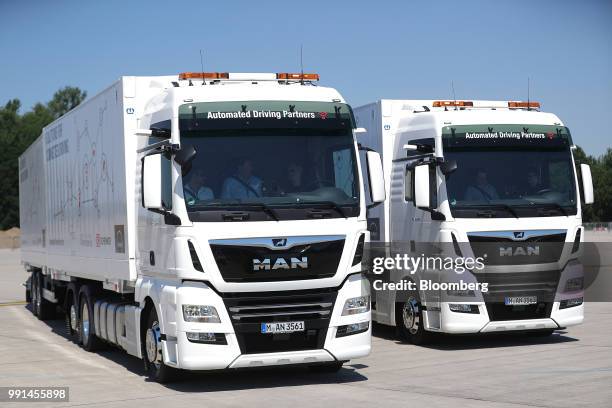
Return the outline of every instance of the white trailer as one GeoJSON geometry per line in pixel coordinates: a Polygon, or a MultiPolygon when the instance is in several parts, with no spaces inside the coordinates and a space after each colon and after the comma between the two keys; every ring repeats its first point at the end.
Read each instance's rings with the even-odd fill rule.
{"type": "Polygon", "coordinates": [[[584,237],[581,214],[582,205],[594,202],[589,165],[575,163],[570,132],[554,114],[541,112],[537,102],[493,101],[381,100],[355,109],[358,126],[367,128],[357,136],[360,144],[381,152],[389,200],[368,212],[368,221],[372,243],[385,244],[414,257],[433,251],[442,256],[484,259],[484,268],[459,275],[452,273],[436,275],[437,281],[458,280],[474,284],[486,282],[488,290],[444,290],[444,286],[422,290],[418,281],[428,283],[423,270],[414,273],[396,268],[386,271],[389,283],[413,281],[417,289],[399,285],[400,290],[380,290],[381,280],[374,286],[372,314],[375,321],[397,327],[404,338],[415,343],[423,343],[431,332],[452,333],[479,333],[520,330],[541,334],[583,322],[583,271],[577,260],[584,237]]]}
{"type": "MultiPolygon", "coordinates": [[[[124,77],[43,129],[41,137],[20,157],[20,212],[22,232],[22,262],[31,275],[28,293],[34,313],[41,319],[52,318],[58,311],[65,315],[67,334],[89,351],[110,343],[143,360],[150,376],[164,382],[180,369],[204,370],[304,363],[317,369],[338,370],[344,361],[369,354],[371,341],[369,284],[362,274],[361,259],[364,242],[368,240],[364,193],[352,111],[335,89],[310,85],[319,78],[317,74],[184,73],[178,76],[124,77]]],[[[370,200],[384,201],[382,165],[376,152],[367,152],[368,166],[373,175],[370,200]]]]}

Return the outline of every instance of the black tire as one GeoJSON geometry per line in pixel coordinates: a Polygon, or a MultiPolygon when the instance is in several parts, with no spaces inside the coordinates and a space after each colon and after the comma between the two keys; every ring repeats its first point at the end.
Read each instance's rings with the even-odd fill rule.
{"type": "Polygon", "coordinates": [[[75,342],[80,342],[79,331],[80,333],[80,327],[77,296],[79,292],[79,287],[75,283],[71,282],[66,289],[65,308],[64,316],[65,322],[65,333],[68,338],[75,342]]]}
{"type": "Polygon", "coordinates": [[[43,289],[44,287],[43,282],[44,276],[39,272],[34,272],[32,276],[32,309],[33,313],[37,316],[39,320],[48,320],[54,317],[56,309],[55,304],[48,301],[43,297],[43,289]]]}
{"type": "Polygon", "coordinates": [[[314,365],[308,367],[311,372],[318,373],[335,373],[339,371],[342,367],[344,363],[344,362],[340,361],[336,361],[336,362],[314,365]]]}
{"type": "Polygon", "coordinates": [[[30,277],[26,283],[25,298],[26,302],[30,304],[30,306],[33,306],[32,303],[31,289],[32,285],[32,278],[30,277]]]}
{"type": "Polygon", "coordinates": [[[103,348],[104,344],[95,334],[94,301],[93,291],[91,287],[87,285],[82,285],[80,291],[79,300],[79,335],[80,345],[86,350],[91,352],[103,348]]]}
{"type": "Polygon", "coordinates": [[[409,292],[405,301],[396,303],[396,325],[399,337],[405,341],[417,345],[427,344],[431,339],[431,333],[424,329],[423,318],[423,311],[421,305],[419,296],[417,292],[409,292]]]}
{"type": "Polygon", "coordinates": [[[143,352],[143,356],[145,363],[145,368],[150,379],[159,383],[167,383],[176,379],[177,374],[177,370],[164,364],[161,343],[161,332],[159,326],[159,319],[155,307],[151,306],[148,314],[146,326],[143,331],[142,344],[143,352]]]}

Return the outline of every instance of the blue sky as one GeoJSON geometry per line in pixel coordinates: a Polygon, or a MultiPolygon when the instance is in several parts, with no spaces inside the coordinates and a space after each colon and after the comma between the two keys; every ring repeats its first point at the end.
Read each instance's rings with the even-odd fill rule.
{"type": "Polygon", "coordinates": [[[544,110],[556,113],[571,129],[576,143],[584,147],[587,153],[599,155],[612,144],[607,120],[612,112],[612,1],[601,0],[567,1],[405,1],[174,1],[0,1],[0,103],[19,97],[24,111],[38,101],[47,101],[58,88],[67,85],[78,86],[93,95],[122,75],[160,75],[200,69],[199,49],[204,49],[206,70],[238,72],[283,72],[299,70],[299,47],[304,44],[304,70],[321,73],[323,85],[336,87],[352,105],[356,106],[382,98],[450,98],[452,81],[458,99],[526,99],[527,77],[531,77],[531,99],[542,102],[544,110]]]}

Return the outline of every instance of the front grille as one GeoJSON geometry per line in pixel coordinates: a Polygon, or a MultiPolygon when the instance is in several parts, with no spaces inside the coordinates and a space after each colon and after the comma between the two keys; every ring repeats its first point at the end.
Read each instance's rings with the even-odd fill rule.
{"type": "Polygon", "coordinates": [[[326,278],[334,276],[337,271],[345,242],[344,238],[328,241],[307,243],[286,248],[272,249],[265,246],[234,245],[222,244],[211,242],[211,249],[215,260],[222,276],[226,282],[260,282],[326,278]]]}
{"type": "Polygon", "coordinates": [[[480,235],[479,233],[474,233],[468,234],[468,238],[475,256],[484,258],[485,265],[511,265],[534,264],[550,263],[558,261],[564,248],[565,242],[566,232],[553,234],[538,235],[519,240],[516,240],[509,237],[480,235]]]}
{"type": "Polygon", "coordinates": [[[237,337],[241,352],[247,354],[321,349],[324,345],[325,339],[337,293],[336,289],[319,289],[313,290],[253,293],[236,293],[224,294],[223,298],[231,319],[237,337]],[[261,334],[261,323],[285,322],[287,321],[304,321],[305,331],[283,334],[261,334]]]}
{"type": "Polygon", "coordinates": [[[479,282],[488,284],[488,291],[483,294],[490,320],[495,321],[546,318],[550,315],[560,277],[560,271],[556,270],[548,271],[520,272],[486,273],[474,273],[479,282]],[[531,305],[505,305],[505,298],[515,296],[537,296],[537,304],[531,305]]]}

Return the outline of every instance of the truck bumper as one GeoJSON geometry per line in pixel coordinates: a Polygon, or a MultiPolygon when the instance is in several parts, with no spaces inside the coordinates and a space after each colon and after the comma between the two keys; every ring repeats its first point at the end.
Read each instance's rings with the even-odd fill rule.
{"type": "Polygon", "coordinates": [[[455,334],[480,333],[530,330],[553,329],[564,328],[582,323],[584,318],[584,305],[576,306],[564,309],[559,308],[560,302],[556,301],[553,305],[550,317],[548,318],[515,320],[495,321],[490,321],[484,302],[478,303],[479,314],[459,313],[450,310],[449,303],[445,302],[441,304],[441,319],[440,332],[455,334]]]}
{"type": "Polygon", "coordinates": [[[302,350],[280,351],[260,353],[243,353],[228,310],[222,297],[205,284],[198,282],[186,282],[184,286],[176,288],[176,307],[166,306],[164,329],[166,335],[163,341],[164,361],[167,365],[178,368],[192,370],[206,370],[300,364],[314,364],[337,361],[344,361],[368,355],[371,348],[371,311],[348,316],[342,316],[342,310],[346,300],[353,297],[369,295],[369,286],[366,279],[357,274],[349,276],[337,293],[324,342],[322,348],[302,350]],[[200,323],[184,322],[182,314],[182,304],[210,305],[215,307],[220,317],[221,323],[200,323]],[[214,333],[225,340],[214,344],[194,343],[188,339],[187,332],[214,333]],[[361,323],[368,328],[359,333],[337,337],[339,326],[361,323]]]}

